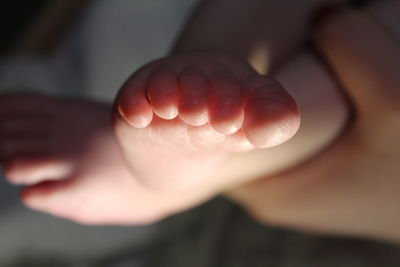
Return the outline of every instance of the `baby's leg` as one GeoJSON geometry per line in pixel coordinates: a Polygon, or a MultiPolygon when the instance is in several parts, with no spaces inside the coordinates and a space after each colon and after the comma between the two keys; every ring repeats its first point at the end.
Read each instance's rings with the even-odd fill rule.
{"type": "Polygon", "coordinates": [[[151,223],[170,215],[194,206],[214,196],[216,187],[210,187],[210,183],[199,185],[191,190],[169,193],[155,192],[143,186],[139,179],[129,170],[120,152],[112,130],[110,115],[112,110],[110,105],[89,101],[54,98],[36,94],[16,93],[0,96],[0,131],[1,141],[0,160],[4,167],[4,173],[8,181],[14,184],[25,186],[21,196],[25,205],[37,210],[85,224],[124,224],[131,225],[151,223]]]}
{"type": "Polygon", "coordinates": [[[99,224],[109,223],[128,224],[148,223],[159,219],[174,211],[177,206],[171,204],[175,198],[157,196],[150,193],[139,184],[126,167],[118,149],[112,130],[110,118],[111,108],[107,105],[87,101],[73,100],[62,100],[35,94],[21,94],[0,95],[0,116],[5,119],[0,122],[1,146],[0,157],[4,167],[4,173],[8,181],[15,184],[28,186],[22,191],[22,200],[29,207],[82,223],[99,224]],[[168,210],[173,206],[173,210],[168,210]]]}

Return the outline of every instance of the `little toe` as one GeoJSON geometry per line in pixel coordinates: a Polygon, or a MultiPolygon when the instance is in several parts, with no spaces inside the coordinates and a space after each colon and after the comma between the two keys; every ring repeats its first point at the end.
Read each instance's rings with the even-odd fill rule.
{"type": "Polygon", "coordinates": [[[147,77],[140,72],[133,75],[123,86],[120,92],[117,97],[116,104],[115,103],[116,108],[115,113],[117,118],[122,119],[126,122],[133,127],[138,128],[142,128],[146,127],[151,123],[153,116],[153,112],[147,98],[146,91],[146,87],[147,77]]]}
{"type": "Polygon", "coordinates": [[[229,74],[218,74],[210,76],[209,79],[211,94],[210,92],[211,98],[209,107],[210,121],[211,124],[214,129],[219,132],[226,135],[233,134],[241,128],[243,122],[242,95],[242,91],[240,86],[233,76],[229,74]]]}
{"type": "Polygon", "coordinates": [[[182,120],[186,123],[192,126],[200,126],[206,124],[208,121],[208,84],[202,72],[194,68],[189,68],[180,73],[179,78],[180,95],[179,102],[179,115],[182,120]]]}
{"type": "Polygon", "coordinates": [[[167,68],[162,68],[155,71],[151,76],[147,86],[147,92],[148,98],[155,114],[159,117],[166,120],[170,120],[176,118],[178,115],[178,97],[179,99],[178,81],[176,72],[167,68]]]}
{"type": "Polygon", "coordinates": [[[245,114],[245,118],[243,124],[243,129],[248,139],[255,147],[262,148],[272,147],[285,142],[291,138],[298,130],[300,123],[300,117],[295,102],[279,83],[267,77],[260,77],[248,83],[245,89],[246,93],[246,97],[244,106],[245,114]]]}
{"type": "Polygon", "coordinates": [[[10,183],[20,185],[31,185],[39,183],[44,181],[55,180],[59,180],[68,176],[72,174],[74,168],[72,162],[64,160],[60,160],[45,158],[21,158],[13,160],[7,161],[4,165],[4,176],[10,183]]]}

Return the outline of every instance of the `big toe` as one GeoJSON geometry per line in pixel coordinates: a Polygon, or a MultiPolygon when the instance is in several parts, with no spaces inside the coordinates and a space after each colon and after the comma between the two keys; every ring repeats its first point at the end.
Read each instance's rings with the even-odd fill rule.
{"type": "Polygon", "coordinates": [[[247,92],[248,92],[245,104],[245,118],[243,124],[243,129],[248,139],[255,147],[262,148],[272,147],[284,143],[294,136],[299,128],[300,122],[300,116],[295,102],[279,83],[268,78],[261,77],[248,84],[247,92]]]}

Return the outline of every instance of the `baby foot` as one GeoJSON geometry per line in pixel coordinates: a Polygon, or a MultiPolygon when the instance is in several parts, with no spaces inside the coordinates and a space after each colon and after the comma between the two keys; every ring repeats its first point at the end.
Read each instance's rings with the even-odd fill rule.
{"type": "Polygon", "coordinates": [[[299,128],[299,116],[295,102],[285,91],[280,84],[271,78],[259,75],[245,62],[226,55],[206,53],[199,53],[191,55],[176,56],[159,60],[147,65],[130,77],[120,92],[115,105],[115,127],[118,140],[133,173],[147,186],[161,190],[182,188],[207,175],[231,152],[239,152],[259,148],[266,148],[278,145],[290,139],[299,128]]]}
{"type": "Polygon", "coordinates": [[[31,208],[85,224],[140,224],[153,222],[184,208],[184,206],[196,201],[194,196],[172,197],[168,195],[154,194],[140,184],[124,164],[112,131],[110,116],[111,108],[107,105],[81,100],[62,100],[35,94],[12,94],[0,96],[0,156],[4,166],[4,174],[9,182],[27,186],[22,192],[22,201],[31,208]]]}

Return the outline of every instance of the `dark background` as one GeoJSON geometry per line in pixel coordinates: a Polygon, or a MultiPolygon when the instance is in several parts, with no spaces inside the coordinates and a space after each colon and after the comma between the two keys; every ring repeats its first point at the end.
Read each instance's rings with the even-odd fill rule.
{"type": "MultiPolygon", "coordinates": [[[[22,33],[23,29],[32,22],[40,10],[47,4],[51,2],[51,0],[16,0],[12,1],[3,1],[1,5],[0,14],[0,55],[3,55],[7,50],[11,48],[14,43],[22,33]]],[[[351,0],[354,6],[359,6],[371,1],[373,0],[351,0]]],[[[280,1],[278,0],[271,0],[274,1],[280,1]]]]}
{"type": "Polygon", "coordinates": [[[13,1],[2,1],[0,11],[0,54],[3,55],[13,44],[18,38],[21,33],[25,27],[31,23],[41,8],[51,1],[49,0],[15,0],[13,1]]]}

